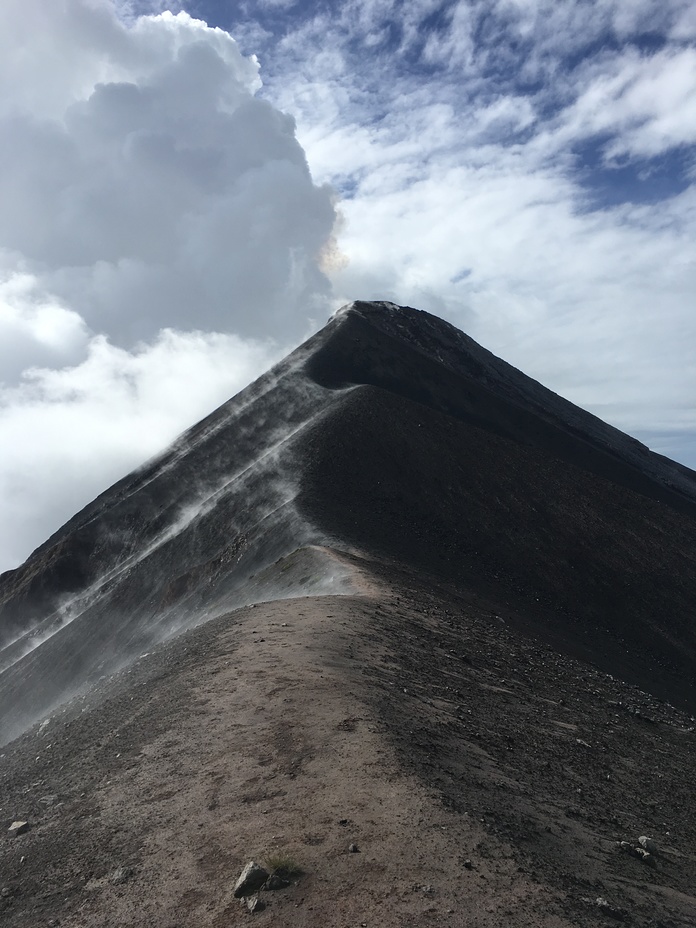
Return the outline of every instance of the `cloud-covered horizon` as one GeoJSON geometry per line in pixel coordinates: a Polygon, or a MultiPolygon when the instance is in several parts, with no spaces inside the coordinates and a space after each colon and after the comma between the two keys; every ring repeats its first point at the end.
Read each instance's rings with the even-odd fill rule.
{"type": "Polygon", "coordinates": [[[696,12],[688,0],[586,0],[413,0],[349,0],[332,10],[314,0],[250,0],[233,5],[211,0],[167,4],[158,0],[7,0],[0,13],[0,133],[0,444],[0,570],[18,563],[78,508],[249,381],[349,299],[386,299],[435,312],[547,386],[671,457],[696,468],[696,313],[696,12]]]}

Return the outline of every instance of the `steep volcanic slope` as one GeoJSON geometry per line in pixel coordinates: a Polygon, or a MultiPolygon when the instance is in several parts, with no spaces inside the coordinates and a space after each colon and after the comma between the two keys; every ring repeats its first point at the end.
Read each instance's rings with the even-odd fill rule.
{"type": "Polygon", "coordinates": [[[356,383],[303,438],[301,511],[327,534],[372,554],[485,594],[495,611],[535,634],[543,633],[554,645],[681,705],[696,709],[696,475],[567,402],[486,352],[456,329],[424,313],[397,307],[388,313],[373,304],[355,304],[343,326],[309,358],[308,368],[315,379],[338,390],[356,383]]]}
{"type": "Polygon", "coordinates": [[[328,338],[318,341],[307,360],[307,370],[316,382],[334,388],[358,383],[376,386],[526,446],[531,446],[679,509],[696,515],[696,474],[679,464],[654,453],[636,440],[570,403],[490,353],[454,326],[425,312],[389,304],[355,302],[341,311],[343,322],[328,338]]]}
{"type": "MultiPolygon", "coordinates": [[[[388,304],[355,303],[335,316],[326,327],[277,367],[179,439],[171,449],[103,494],[38,549],[21,568],[0,577],[0,741],[13,736],[63,698],[174,633],[251,599],[283,595],[282,570],[271,565],[299,548],[326,544],[401,563],[487,597],[492,609],[551,641],[672,700],[694,706],[696,643],[692,606],[696,598],[696,476],[566,402],[491,355],[453,327],[425,313],[388,304]]],[[[312,568],[300,571],[299,580],[321,574],[317,551],[312,568]]]]}
{"type": "MultiPolygon", "coordinates": [[[[310,342],[181,437],[170,449],[105,492],[35,551],[23,566],[0,577],[0,744],[67,697],[170,636],[234,605],[289,592],[285,576],[259,583],[258,575],[280,558],[320,537],[299,518],[293,503],[298,478],[288,452],[300,433],[334,397],[303,375],[303,364],[314,343],[310,342]],[[253,591],[245,584],[252,575],[258,577],[253,591]]],[[[307,574],[320,579],[319,553],[307,574]]]]}
{"type": "Polygon", "coordinates": [[[543,633],[557,646],[678,704],[695,707],[696,636],[693,607],[696,595],[696,525],[693,518],[576,467],[473,426],[408,403],[402,397],[367,386],[354,393],[308,437],[303,489],[298,501],[304,513],[341,542],[486,595],[494,612],[537,634],[543,633]]]}

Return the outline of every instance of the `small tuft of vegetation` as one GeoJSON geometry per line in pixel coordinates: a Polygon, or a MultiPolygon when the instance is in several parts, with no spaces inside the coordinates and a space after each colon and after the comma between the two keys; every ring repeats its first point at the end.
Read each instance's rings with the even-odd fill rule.
{"type": "Polygon", "coordinates": [[[268,855],[265,859],[266,867],[273,873],[275,873],[284,878],[288,879],[301,873],[301,869],[294,858],[290,855],[282,852],[279,852],[268,855]]]}

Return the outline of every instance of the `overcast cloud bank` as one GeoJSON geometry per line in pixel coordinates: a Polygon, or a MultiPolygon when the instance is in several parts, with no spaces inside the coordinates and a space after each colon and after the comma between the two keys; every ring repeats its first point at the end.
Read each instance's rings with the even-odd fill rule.
{"type": "Polygon", "coordinates": [[[295,138],[294,119],[255,95],[261,85],[257,59],[243,56],[231,36],[183,13],[125,17],[108,0],[69,0],[60,4],[8,0],[0,14],[0,242],[0,526],[0,569],[16,564],[81,505],[246,384],[307,333],[318,313],[323,320],[331,290],[320,263],[330,243],[335,217],[331,190],[313,184],[303,150],[295,138]]]}

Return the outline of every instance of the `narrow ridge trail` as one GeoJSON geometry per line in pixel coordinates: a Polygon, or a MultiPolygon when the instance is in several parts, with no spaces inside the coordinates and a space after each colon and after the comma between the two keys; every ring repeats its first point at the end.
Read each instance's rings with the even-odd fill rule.
{"type": "Polygon", "coordinates": [[[687,719],[672,708],[516,632],[484,603],[393,574],[384,568],[380,582],[363,573],[361,595],[307,597],[259,604],[222,616],[169,642],[5,748],[0,758],[1,820],[27,818],[31,831],[0,843],[0,870],[7,893],[0,900],[0,918],[10,928],[56,923],[65,928],[136,925],[164,928],[245,924],[318,927],[514,926],[548,928],[612,924],[595,900],[605,897],[633,926],[687,928],[696,918],[693,812],[687,808],[695,732],[687,719]],[[234,882],[246,861],[287,853],[303,871],[290,888],[262,894],[267,908],[252,916],[233,895],[234,882]],[[655,870],[617,852],[616,840],[647,828],[664,851],[655,870]],[[112,882],[120,867],[129,878],[112,882]]]}

